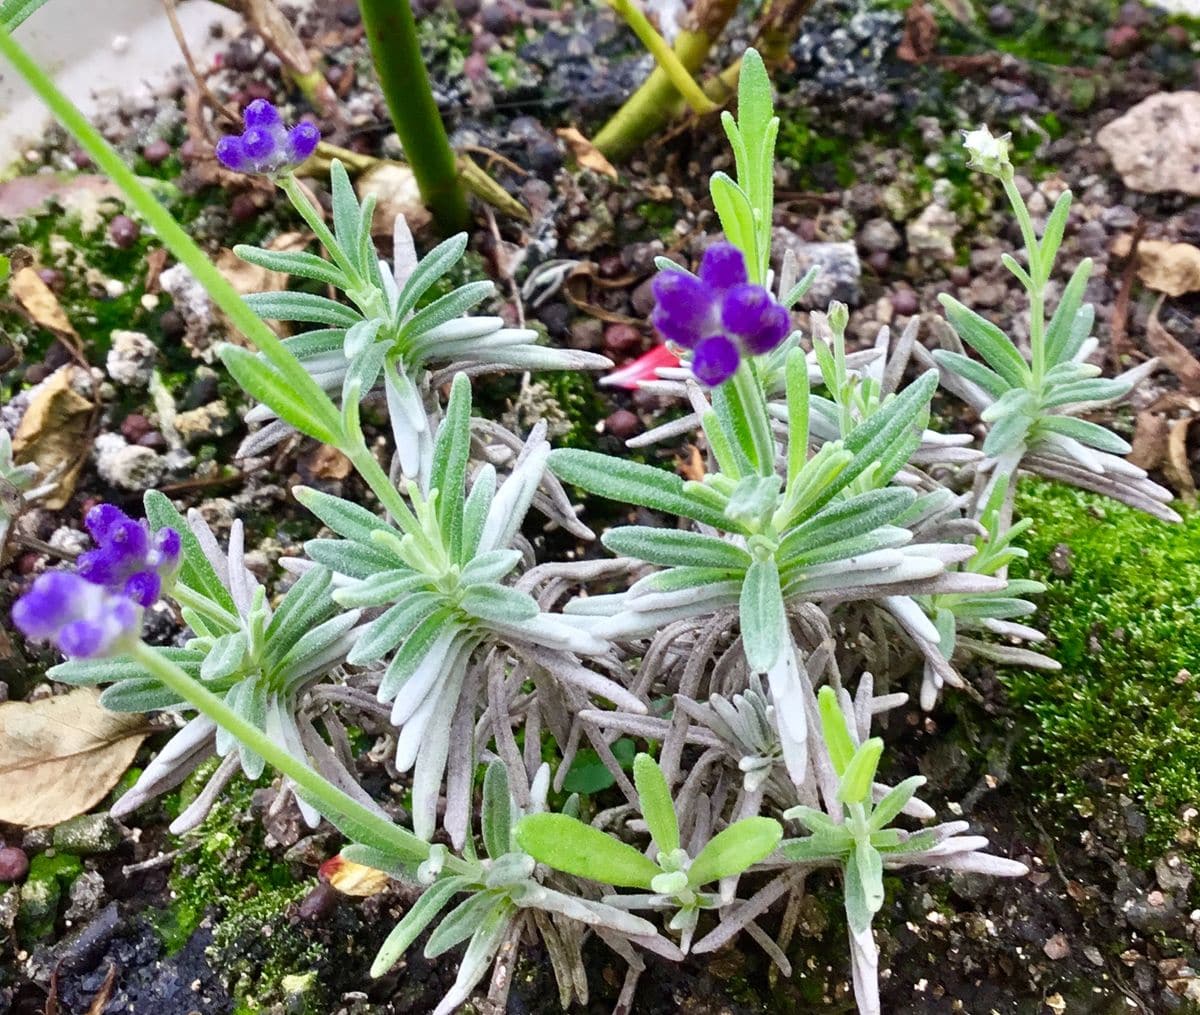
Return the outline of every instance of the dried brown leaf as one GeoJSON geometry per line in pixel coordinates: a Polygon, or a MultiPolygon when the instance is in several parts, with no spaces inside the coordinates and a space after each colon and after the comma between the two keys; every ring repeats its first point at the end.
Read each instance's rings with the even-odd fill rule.
{"type": "Polygon", "coordinates": [[[704,458],[697,445],[688,444],[684,447],[686,457],[682,456],[677,457],[677,470],[684,479],[698,482],[702,480],[706,473],[704,458]]]}
{"type": "Polygon", "coordinates": [[[26,312],[35,323],[59,336],[71,339],[78,345],[79,338],[53,292],[32,267],[26,267],[15,273],[9,283],[11,291],[26,312]]]}
{"type": "Polygon", "coordinates": [[[1188,449],[1188,429],[1195,418],[1189,417],[1172,422],[1169,434],[1167,450],[1167,460],[1164,464],[1164,470],[1184,501],[1193,505],[1196,500],[1196,486],[1190,465],[1188,449]]]}
{"type": "Polygon", "coordinates": [[[142,715],[109,712],[99,705],[99,690],[81,687],[64,695],[32,701],[0,703],[0,786],[0,821],[24,827],[54,825],[88,811],[110,791],[131,764],[142,741],[153,729],[142,715]]]}
{"type": "Polygon", "coordinates": [[[609,160],[575,127],[557,129],[557,134],[567,145],[576,161],[583,167],[610,177],[614,180],[618,179],[618,172],[609,160]]]}
{"type": "Polygon", "coordinates": [[[921,0],[913,0],[906,13],[902,38],[897,48],[897,56],[904,61],[917,64],[927,64],[936,54],[939,30],[934,16],[921,0]]]}
{"type": "Polygon", "coordinates": [[[1147,322],[1147,341],[1151,350],[1175,375],[1181,384],[1189,393],[1200,394],[1200,361],[1162,325],[1158,318],[1158,311],[1161,304],[1161,299],[1150,315],[1147,322]]]}
{"type": "Polygon", "coordinates": [[[326,861],[319,869],[319,877],[343,894],[359,897],[369,897],[387,890],[391,879],[387,874],[374,868],[356,863],[338,855],[326,861]]]}
{"type": "Polygon", "coordinates": [[[71,498],[79,472],[87,455],[90,424],[94,407],[90,401],[75,390],[72,385],[77,367],[68,364],[57,371],[36,391],[21,420],[13,439],[14,457],[17,462],[37,464],[41,477],[56,475],[57,484],[53,492],[42,501],[43,505],[50,510],[61,510],[71,498]]]}
{"type": "Polygon", "coordinates": [[[1166,458],[1169,427],[1166,417],[1158,413],[1147,411],[1142,411],[1137,414],[1131,452],[1127,456],[1130,462],[1148,471],[1158,468],[1166,458]]]}
{"type": "MultiPolygon", "coordinates": [[[[1186,243],[1173,243],[1168,241],[1143,239],[1137,244],[1135,252],[1138,278],[1150,289],[1175,297],[1200,290],[1200,248],[1186,243]]],[[[1120,235],[1113,241],[1112,252],[1124,258],[1134,249],[1132,239],[1126,235],[1120,235]]]]}

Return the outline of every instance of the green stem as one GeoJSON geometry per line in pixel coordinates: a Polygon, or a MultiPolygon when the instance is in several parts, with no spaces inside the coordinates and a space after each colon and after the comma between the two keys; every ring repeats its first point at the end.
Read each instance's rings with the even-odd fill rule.
{"type": "Polygon", "coordinates": [[[170,591],[170,596],[176,600],[180,605],[188,608],[230,630],[236,630],[240,628],[241,624],[240,618],[234,615],[207,597],[197,592],[180,582],[174,585],[170,591]]]}
{"type": "Polygon", "coordinates": [[[1031,284],[1028,290],[1030,306],[1030,332],[1031,364],[1034,387],[1040,389],[1045,373],[1045,323],[1044,288],[1048,278],[1047,266],[1042,264],[1040,246],[1032,220],[1025,202],[1015,184],[1013,171],[1010,165],[1000,176],[1006,194],[1019,225],[1025,246],[1031,284]]]}
{"type": "Polygon", "coordinates": [[[466,199],[459,177],[455,157],[434,99],[416,31],[416,26],[409,0],[360,0],[360,8],[373,61],[392,120],[423,197],[441,230],[446,233],[461,231],[469,222],[466,199]]]}
{"type": "MultiPolygon", "coordinates": [[[[657,65],[645,82],[625,103],[592,140],[595,145],[609,160],[620,161],[626,159],[644,142],[664,126],[674,114],[674,110],[679,94],[667,73],[657,65]]],[[[681,32],[675,42],[673,50],[681,65],[691,76],[701,67],[721,29],[712,34],[703,30],[681,32]]],[[[734,2],[727,5],[730,17],[737,6],[734,2]]]]}
{"type": "Polygon", "coordinates": [[[336,408],[272,331],[250,308],[204,253],[117,153],[7,31],[0,27],[0,55],[7,59],[103,172],[117,185],[132,208],[149,224],[163,244],[193,275],[231,322],[279,371],[312,407],[314,416],[335,432],[339,424],[336,408]]]}
{"type": "Polygon", "coordinates": [[[666,74],[674,88],[684,99],[692,110],[698,114],[705,114],[713,111],[718,107],[704,92],[670,46],[654,27],[634,0],[610,0],[614,9],[623,19],[654,58],[659,68],[666,74]]]}
{"type": "MultiPolygon", "coordinates": [[[[387,841],[402,856],[428,855],[429,844],[352,798],[283,748],[252,723],[242,717],[222,700],[155,649],[139,641],[128,653],[151,674],[195,708],[231,733],[235,738],[293,781],[305,794],[305,798],[319,811],[336,824],[341,817],[344,823],[363,829],[376,841],[387,841]]],[[[457,857],[447,856],[446,865],[456,873],[470,873],[475,869],[457,857]]]]}
{"type": "Polygon", "coordinates": [[[362,284],[357,269],[349,260],[321,215],[313,206],[303,187],[293,173],[289,173],[277,182],[293,206],[348,279],[356,285],[362,284]]]}
{"type": "Polygon", "coordinates": [[[386,472],[366,446],[365,442],[360,440],[357,446],[339,448],[347,456],[356,470],[401,529],[418,537],[422,530],[416,518],[386,472]]]}

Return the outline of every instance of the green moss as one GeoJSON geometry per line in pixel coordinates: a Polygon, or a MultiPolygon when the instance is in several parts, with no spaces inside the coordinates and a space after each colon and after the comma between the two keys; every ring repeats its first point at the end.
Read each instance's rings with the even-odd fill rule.
{"type": "Polygon", "coordinates": [[[27,876],[21,887],[17,923],[17,936],[23,943],[28,944],[50,937],[54,931],[61,898],[82,870],[82,864],[78,856],[49,850],[32,858],[27,876]]]}
{"type": "Polygon", "coordinates": [[[1023,541],[1030,558],[1013,576],[1037,578],[1047,584],[1038,620],[1051,639],[1047,651],[1063,665],[1060,674],[1001,672],[1014,703],[1027,711],[1034,722],[1020,760],[1048,799],[1059,793],[1076,806],[1084,806],[1087,780],[1115,764],[1127,781],[1121,791],[1136,800],[1147,816],[1147,835],[1133,852],[1146,861],[1177,841],[1195,847],[1186,831],[1181,837],[1181,811],[1200,802],[1200,702],[1196,682],[1200,674],[1200,513],[1187,510],[1183,524],[1172,526],[1108,500],[1054,484],[1033,483],[1023,486],[1017,504],[1018,515],[1036,520],[1023,541]]]}
{"type": "Polygon", "coordinates": [[[804,109],[782,113],[776,148],[778,160],[796,173],[796,185],[803,189],[847,188],[857,180],[852,155],[852,142],[813,126],[810,119],[814,114],[804,109]]]}
{"type": "Polygon", "coordinates": [[[212,958],[215,967],[223,969],[233,992],[245,998],[270,995],[285,976],[306,973],[321,955],[321,948],[282,919],[287,909],[305,895],[312,883],[297,878],[286,864],[277,863],[264,843],[264,832],[258,818],[250,816],[253,785],[240,777],[234,782],[200,829],[182,840],[182,850],[168,882],[173,902],[158,917],[155,925],[169,953],[180,949],[210,913],[214,918],[212,958]]]}

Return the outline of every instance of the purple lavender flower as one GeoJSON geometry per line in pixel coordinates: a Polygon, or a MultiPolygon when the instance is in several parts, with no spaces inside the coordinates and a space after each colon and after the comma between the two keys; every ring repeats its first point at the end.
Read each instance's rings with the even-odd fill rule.
{"type": "Polygon", "coordinates": [[[113,504],[101,504],[91,509],[85,519],[85,525],[97,545],[96,549],[86,552],[77,559],[78,577],[130,599],[140,607],[149,607],[158,599],[164,582],[174,576],[180,562],[182,543],[179,533],[169,528],[162,529],[152,535],[146,522],[133,520],[113,504]]]}
{"type": "Polygon", "coordinates": [[[283,123],[278,109],[266,99],[256,99],[246,107],[243,114],[245,130],[239,135],[226,135],[219,140],[215,149],[217,157],[222,164],[233,171],[272,174],[289,171],[313,154],[320,139],[320,131],[311,123],[301,123],[289,129],[283,123]]]}
{"type": "Polygon", "coordinates": [[[15,603],[11,614],[14,623],[27,639],[50,641],[65,655],[76,658],[101,658],[119,653],[126,644],[138,636],[141,612],[133,601],[86,580],[78,574],[56,570],[39,576],[28,592],[15,603]]]}
{"type": "Polygon", "coordinates": [[[763,286],[749,283],[744,257],[737,248],[727,243],[719,243],[709,248],[703,257],[698,276],[670,270],[660,272],[652,284],[656,305],[650,321],[668,342],[694,351],[691,364],[693,373],[703,384],[714,388],[730,378],[736,370],[743,355],[759,355],[773,350],[787,337],[791,327],[788,313],[763,286]]]}
{"type": "Polygon", "coordinates": [[[76,572],[58,571],[42,574],[13,607],[12,619],[27,639],[53,642],[65,655],[77,658],[98,658],[116,654],[139,634],[142,610],[158,600],[164,584],[173,578],[181,563],[182,539],[177,531],[166,527],[152,533],[146,521],[136,521],[112,504],[100,504],[89,511],[84,522],[97,547],[79,556],[76,572]]]}

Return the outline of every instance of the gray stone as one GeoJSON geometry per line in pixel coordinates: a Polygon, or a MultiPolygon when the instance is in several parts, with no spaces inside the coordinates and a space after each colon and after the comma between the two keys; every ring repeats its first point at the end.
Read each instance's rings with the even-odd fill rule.
{"type": "Polygon", "coordinates": [[[790,249],[796,254],[801,274],[816,266],[820,271],[806,295],[799,301],[798,306],[807,309],[825,309],[831,300],[837,300],[856,307],[861,299],[860,284],[862,269],[855,243],[849,242],[807,242],[791,231],[777,227],[774,232],[775,247],[781,250],[790,249]]]}
{"type": "Polygon", "coordinates": [[[104,905],[107,895],[104,877],[98,871],[85,871],[78,876],[69,889],[70,904],[65,914],[66,919],[72,921],[84,920],[94,915],[104,905]]]}
{"type": "Polygon", "coordinates": [[[114,486],[131,491],[143,491],[157,485],[165,470],[166,464],[162,457],[150,448],[129,444],[118,434],[102,434],[95,440],[94,453],[97,469],[102,479],[114,486]]]}
{"type": "Polygon", "coordinates": [[[56,826],[53,833],[53,845],[56,850],[81,856],[110,852],[121,842],[121,833],[118,825],[107,813],[80,815],[56,826]]]}
{"type": "Polygon", "coordinates": [[[1200,196],[1200,91],[1182,91],[1151,95],[1097,133],[1097,141],[1108,154],[1126,186],[1135,191],[1153,193],[1177,191],[1192,196],[1200,196]]]}
{"type": "Polygon", "coordinates": [[[111,346],[106,359],[107,372],[113,381],[126,386],[143,387],[149,384],[154,368],[157,351],[152,341],[143,333],[131,331],[115,330],[111,334],[111,346]]]}
{"type": "Polygon", "coordinates": [[[907,224],[906,231],[909,250],[915,256],[943,262],[955,260],[954,239],[960,228],[957,218],[952,211],[935,202],[930,204],[914,219],[907,224]]]}
{"type": "Polygon", "coordinates": [[[885,218],[874,218],[863,224],[858,236],[858,243],[869,252],[892,252],[902,244],[902,236],[893,224],[885,218]]]}

